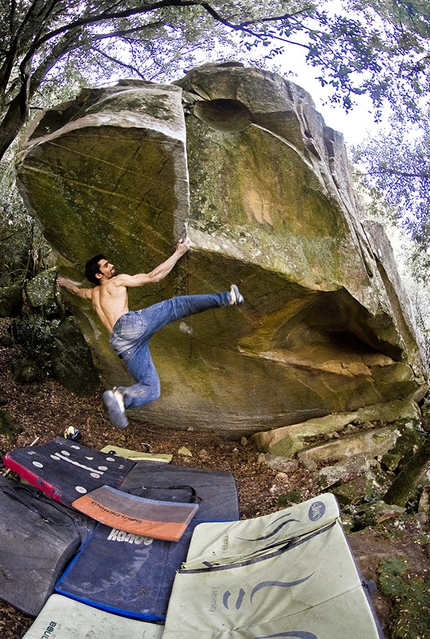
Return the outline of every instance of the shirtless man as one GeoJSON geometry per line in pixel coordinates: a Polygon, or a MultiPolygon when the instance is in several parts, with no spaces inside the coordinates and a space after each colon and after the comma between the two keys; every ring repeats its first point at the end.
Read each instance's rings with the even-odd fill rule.
{"type": "Polygon", "coordinates": [[[129,387],[118,387],[104,392],[102,397],[111,422],[118,428],[124,428],[129,424],[124,410],[148,404],[160,396],[160,382],[149,351],[148,342],[152,335],[166,325],[178,319],[217,307],[243,304],[244,300],[236,285],[232,285],[229,292],[201,295],[178,296],[137,311],[129,311],[128,302],[128,288],[159,282],[172,270],[176,263],[190,248],[190,240],[178,240],[174,254],[148,274],[143,273],[134,275],[116,274],[114,267],[102,254],[94,256],[86,264],[85,274],[88,280],[94,284],[95,288],[80,288],[66,278],[58,277],[56,282],[71,292],[85,299],[91,300],[94,309],[110,335],[110,345],[124,362],[137,383],[129,387]]]}

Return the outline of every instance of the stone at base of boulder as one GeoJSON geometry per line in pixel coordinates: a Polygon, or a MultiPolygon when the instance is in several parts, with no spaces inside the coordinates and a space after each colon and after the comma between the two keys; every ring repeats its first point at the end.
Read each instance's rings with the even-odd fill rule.
{"type": "Polygon", "coordinates": [[[256,462],[260,464],[265,464],[271,468],[277,471],[287,473],[291,473],[296,471],[299,466],[299,462],[296,460],[283,458],[275,455],[260,453],[256,462]]]}
{"type": "Polygon", "coordinates": [[[343,438],[305,450],[300,451],[297,456],[300,461],[310,458],[317,462],[330,463],[364,453],[369,457],[374,458],[382,456],[395,447],[397,440],[400,435],[397,430],[387,427],[379,428],[355,435],[347,436],[343,438]]]}
{"type": "Polygon", "coordinates": [[[389,519],[394,519],[405,513],[405,508],[394,505],[389,505],[382,501],[378,501],[373,503],[361,505],[359,515],[355,520],[355,529],[358,530],[370,526],[374,526],[389,519]]]}
{"type": "Polygon", "coordinates": [[[364,454],[359,454],[330,466],[324,466],[318,473],[318,478],[321,488],[328,488],[340,482],[344,485],[357,477],[365,477],[369,478],[374,476],[374,473],[380,471],[380,463],[374,459],[370,459],[364,454]]]}
{"type": "Polygon", "coordinates": [[[368,406],[350,413],[338,413],[269,431],[254,434],[252,438],[261,450],[272,454],[291,458],[296,455],[302,463],[309,459],[329,461],[329,459],[336,460],[358,454],[364,451],[375,451],[375,455],[384,455],[396,444],[395,429],[390,429],[391,433],[379,430],[378,434],[373,436],[367,432],[359,433],[365,427],[367,431],[372,422],[407,423],[411,432],[421,424],[421,412],[416,402],[412,400],[395,400],[387,403],[368,406]],[[349,436],[342,438],[339,434],[347,428],[358,433],[357,437],[349,436]],[[337,441],[323,442],[333,438],[337,441]]]}
{"type": "Polygon", "coordinates": [[[371,498],[375,490],[374,477],[367,475],[361,475],[350,481],[330,489],[330,490],[336,497],[338,501],[342,506],[349,505],[355,505],[360,503],[364,500],[371,498]]]}
{"type": "Polygon", "coordinates": [[[426,524],[429,519],[430,511],[430,485],[423,486],[423,488],[419,502],[418,507],[418,513],[422,518],[426,524]]]}

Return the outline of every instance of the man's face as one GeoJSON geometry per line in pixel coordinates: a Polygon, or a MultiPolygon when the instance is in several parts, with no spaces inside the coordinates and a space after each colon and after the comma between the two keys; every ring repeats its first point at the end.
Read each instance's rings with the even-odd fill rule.
{"type": "Polygon", "coordinates": [[[105,259],[103,259],[98,262],[98,265],[100,274],[106,278],[106,279],[110,279],[116,275],[115,268],[114,270],[114,265],[110,263],[105,259]]]}

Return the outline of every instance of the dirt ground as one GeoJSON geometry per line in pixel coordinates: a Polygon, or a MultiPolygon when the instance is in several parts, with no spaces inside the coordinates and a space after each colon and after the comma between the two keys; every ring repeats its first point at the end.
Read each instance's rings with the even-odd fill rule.
{"type": "MultiPolygon", "coordinates": [[[[129,427],[123,431],[115,429],[106,418],[100,398],[102,388],[87,398],[78,398],[51,379],[31,384],[19,384],[14,382],[8,367],[14,348],[0,347],[0,409],[8,411],[22,428],[14,441],[0,434],[0,456],[9,450],[30,445],[37,439],[37,443],[43,443],[62,435],[67,427],[74,426],[82,435],[81,444],[97,449],[112,445],[142,451],[149,445],[152,453],[173,453],[172,464],[231,471],[236,479],[242,518],[251,518],[279,510],[277,497],[297,488],[303,501],[320,493],[314,477],[309,471],[299,468],[288,474],[276,472],[263,463],[259,463],[259,452],[252,442],[243,438],[239,441],[227,440],[213,433],[204,433],[191,430],[180,431],[158,428],[144,423],[131,421],[129,427]],[[190,455],[180,454],[183,447],[187,448],[190,455]]],[[[388,532],[395,523],[387,522],[384,529],[368,528],[348,536],[355,558],[364,578],[377,581],[379,564],[382,558],[395,555],[407,558],[410,577],[430,578],[430,564],[425,545],[416,540],[424,532],[416,521],[395,540],[388,532]]],[[[5,639],[18,639],[33,620],[6,604],[0,601],[0,638],[5,639]]],[[[389,621],[390,617],[390,602],[376,592],[373,603],[383,628],[386,639],[390,639],[389,621]]]]}

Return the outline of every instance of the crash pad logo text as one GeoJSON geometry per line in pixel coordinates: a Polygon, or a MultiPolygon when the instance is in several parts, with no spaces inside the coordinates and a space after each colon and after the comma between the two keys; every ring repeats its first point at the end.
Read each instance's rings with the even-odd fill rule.
{"type": "Polygon", "coordinates": [[[131,533],[125,531],[112,528],[107,540],[121,542],[127,542],[131,544],[139,545],[143,543],[144,545],[148,545],[152,544],[153,540],[152,538],[131,533]]]}
{"type": "Polygon", "coordinates": [[[316,521],[320,519],[324,514],[326,509],[325,504],[321,501],[317,501],[313,503],[312,503],[309,509],[309,513],[308,513],[310,521],[316,521]]]}
{"type": "Polygon", "coordinates": [[[46,629],[42,635],[41,634],[41,639],[49,639],[51,636],[52,638],[52,632],[54,632],[55,628],[57,625],[57,623],[53,621],[50,621],[46,629]]]}
{"type": "Polygon", "coordinates": [[[218,604],[219,588],[212,588],[211,593],[209,611],[209,613],[213,614],[217,612],[218,604]]]}

